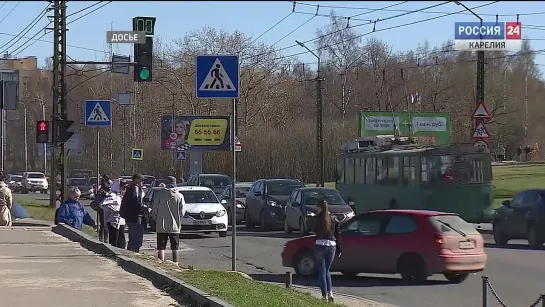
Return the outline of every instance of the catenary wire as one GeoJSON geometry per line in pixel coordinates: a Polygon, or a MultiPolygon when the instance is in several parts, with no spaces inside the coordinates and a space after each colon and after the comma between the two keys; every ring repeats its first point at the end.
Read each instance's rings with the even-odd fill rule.
{"type": "Polygon", "coordinates": [[[0,24],[17,8],[21,2],[22,1],[18,1],[15,5],[16,6],[12,7],[10,11],[0,20],[0,24]]]}
{"type": "Polygon", "coordinates": [[[4,54],[4,52],[8,52],[10,48],[12,48],[15,44],[21,40],[23,36],[24,36],[34,28],[38,22],[40,22],[43,17],[47,14],[47,9],[48,11],[49,3],[29,24],[18,33],[18,38],[14,37],[0,47],[0,51],[2,49],[4,50],[0,52],[0,54],[4,54]]]}
{"type": "MultiPolygon", "coordinates": [[[[301,43],[306,44],[334,34],[338,32],[343,31],[350,28],[354,28],[367,25],[375,24],[381,21],[385,21],[401,17],[415,13],[421,10],[424,10],[446,4],[451,1],[447,1],[440,4],[437,4],[419,9],[408,12],[401,14],[391,16],[381,19],[375,20],[377,21],[368,22],[360,24],[353,25],[349,25],[345,28],[334,31],[330,33],[325,34],[309,40],[304,41],[301,43]]],[[[242,59],[246,59],[255,57],[264,56],[277,52],[295,47],[299,46],[299,44],[295,44],[288,46],[277,49],[273,51],[265,52],[260,54],[254,55],[249,56],[242,59]]],[[[305,52],[306,53],[309,51],[305,52]]]]}
{"type": "Polygon", "coordinates": [[[67,18],[79,13],[91,8],[102,3],[103,2],[105,1],[100,1],[96,2],[96,3],[83,8],[77,11],[67,15],[66,18],[67,18]]]}
{"type": "Polygon", "coordinates": [[[4,1],[4,3],[0,6],[0,10],[6,5],[8,1],[4,1]]]}
{"type": "Polygon", "coordinates": [[[404,1],[397,3],[393,4],[380,8],[370,10],[366,12],[359,13],[351,16],[349,18],[357,17],[363,15],[369,14],[375,12],[387,9],[404,4],[410,2],[408,1],[404,1]]]}
{"type": "Polygon", "coordinates": [[[68,22],[67,25],[68,25],[81,19],[93,13],[107,5],[111,3],[113,1],[108,1],[100,6],[84,14],[68,22]]]}
{"type": "MultiPolygon", "coordinates": [[[[364,10],[371,11],[378,10],[376,11],[398,12],[408,12],[411,10],[395,9],[382,9],[362,7],[349,7],[345,6],[325,5],[320,5],[320,7],[325,8],[337,9],[358,10],[364,10]]],[[[482,13],[478,13],[482,16],[501,17],[509,17],[524,16],[541,15],[545,15],[545,12],[527,12],[529,13],[509,14],[498,14],[482,13]]],[[[450,12],[430,11],[421,11],[417,13],[432,14],[446,14],[450,12]]],[[[297,2],[298,5],[315,7],[318,5],[314,4],[301,2],[297,2]]],[[[466,11],[461,12],[455,14],[457,15],[474,15],[466,11]]]]}
{"type": "MultiPolygon", "coordinates": [[[[361,34],[349,39],[326,45],[329,47],[337,45],[343,43],[355,40],[373,33],[404,27],[413,25],[429,21],[446,17],[454,14],[457,12],[452,12],[443,15],[432,17],[425,19],[419,20],[412,22],[380,29],[374,29],[371,31],[361,34]]],[[[297,53],[294,54],[281,56],[276,58],[275,60],[292,57],[304,54],[309,53],[309,51],[306,51],[297,53]]],[[[471,8],[471,9],[475,9],[480,8],[494,4],[500,1],[495,1],[488,3],[471,8]]],[[[311,50],[313,51],[318,51],[324,47],[311,50]]],[[[381,21],[383,20],[378,20],[381,21]]]]}
{"type": "Polygon", "coordinates": [[[316,17],[317,16],[313,16],[308,19],[292,30],[285,35],[281,38],[274,42],[270,47],[272,47],[292,34],[296,31],[303,27],[304,26],[316,17]]]}
{"type": "Polygon", "coordinates": [[[288,18],[293,14],[293,11],[289,13],[277,22],[274,25],[270,27],[260,35],[258,36],[249,43],[250,46],[252,44],[262,37],[275,28],[288,18]]]}

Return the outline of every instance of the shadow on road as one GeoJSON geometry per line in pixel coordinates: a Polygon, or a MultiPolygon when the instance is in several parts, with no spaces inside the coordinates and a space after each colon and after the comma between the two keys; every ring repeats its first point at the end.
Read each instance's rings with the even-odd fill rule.
{"type": "Polygon", "coordinates": [[[484,246],[486,248],[502,249],[517,250],[544,250],[544,248],[543,247],[538,249],[530,247],[530,246],[526,244],[514,243],[516,244],[499,245],[492,243],[485,243],[484,246]]]}
{"type": "MultiPolygon", "coordinates": [[[[362,275],[354,276],[347,276],[334,274],[332,276],[333,284],[337,287],[370,287],[393,286],[417,286],[446,285],[451,283],[447,281],[429,280],[421,284],[408,284],[401,279],[396,277],[371,277],[362,275]]],[[[251,274],[250,276],[255,279],[264,282],[285,283],[285,274],[251,274]]],[[[311,287],[318,286],[318,282],[316,278],[304,277],[297,275],[292,275],[292,281],[294,285],[307,286],[311,287]]]]}

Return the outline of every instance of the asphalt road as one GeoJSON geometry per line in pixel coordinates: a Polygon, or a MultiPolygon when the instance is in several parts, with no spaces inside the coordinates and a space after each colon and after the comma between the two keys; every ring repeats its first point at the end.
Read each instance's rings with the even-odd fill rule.
{"type": "MultiPolygon", "coordinates": [[[[484,235],[487,246],[488,263],[486,269],[481,273],[473,275],[460,285],[448,284],[442,276],[438,275],[431,278],[425,285],[413,286],[404,285],[398,276],[370,275],[361,275],[350,278],[335,274],[333,282],[336,291],[402,307],[471,307],[480,306],[482,299],[482,289],[481,276],[488,276],[494,288],[502,300],[509,306],[530,306],[545,290],[543,279],[545,275],[544,251],[528,250],[526,241],[510,241],[509,248],[498,248],[494,246],[492,236],[484,235]]],[[[273,232],[247,231],[240,225],[237,229],[237,269],[261,280],[283,282],[284,273],[293,269],[281,267],[280,253],[285,242],[298,235],[287,237],[282,231],[273,232]]],[[[231,269],[231,237],[219,238],[217,234],[203,235],[183,236],[181,258],[184,263],[199,268],[210,268],[227,270],[231,269]]],[[[155,234],[146,233],[142,252],[154,255],[155,234]]],[[[314,280],[301,279],[294,276],[294,283],[311,286],[317,285],[314,280]]],[[[35,194],[19,195],[15,198],[45,199],[44,195],[35,194]]],[[[493,296],[489,295],[489,307],[501,306],[495,300],[493,296]]]]}

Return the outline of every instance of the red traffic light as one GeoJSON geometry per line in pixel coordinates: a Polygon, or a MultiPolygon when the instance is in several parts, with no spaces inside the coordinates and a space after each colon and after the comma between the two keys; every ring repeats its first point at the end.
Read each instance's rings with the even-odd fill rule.
{"type": "Polygon", "coordinates": [[[38,123],[38,127],[39,131],[47,131],[47,123],[48,125],[47,121],[39,121],[38,123]]]}

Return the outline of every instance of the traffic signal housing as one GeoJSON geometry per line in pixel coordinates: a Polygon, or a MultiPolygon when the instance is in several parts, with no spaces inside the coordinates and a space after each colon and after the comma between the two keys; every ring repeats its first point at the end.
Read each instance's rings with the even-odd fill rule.
{"type": "Polygon", "coordinates": [[[135,60],[134,73],[134,82],[152,82],[153,42],[153,37],[147,35],[145,44],[134,44],[134,56],[135,60]]]}
{"type": "Polygon", "coordinates": [[[41,121],[37,121],[36,128],[36,142],[39,143],[48,143],[49,141],[49,122],[47,121],[39,120],[41,121]]]}
{"type": "Polygon", "coordinates": [[[74,133],[67,130],[73,125],[74,121],[70,120],[60,120],[55,122],[56,124],[57,139],[56,141],[60,143],[64,143],[68,141],[74,133]]]}

